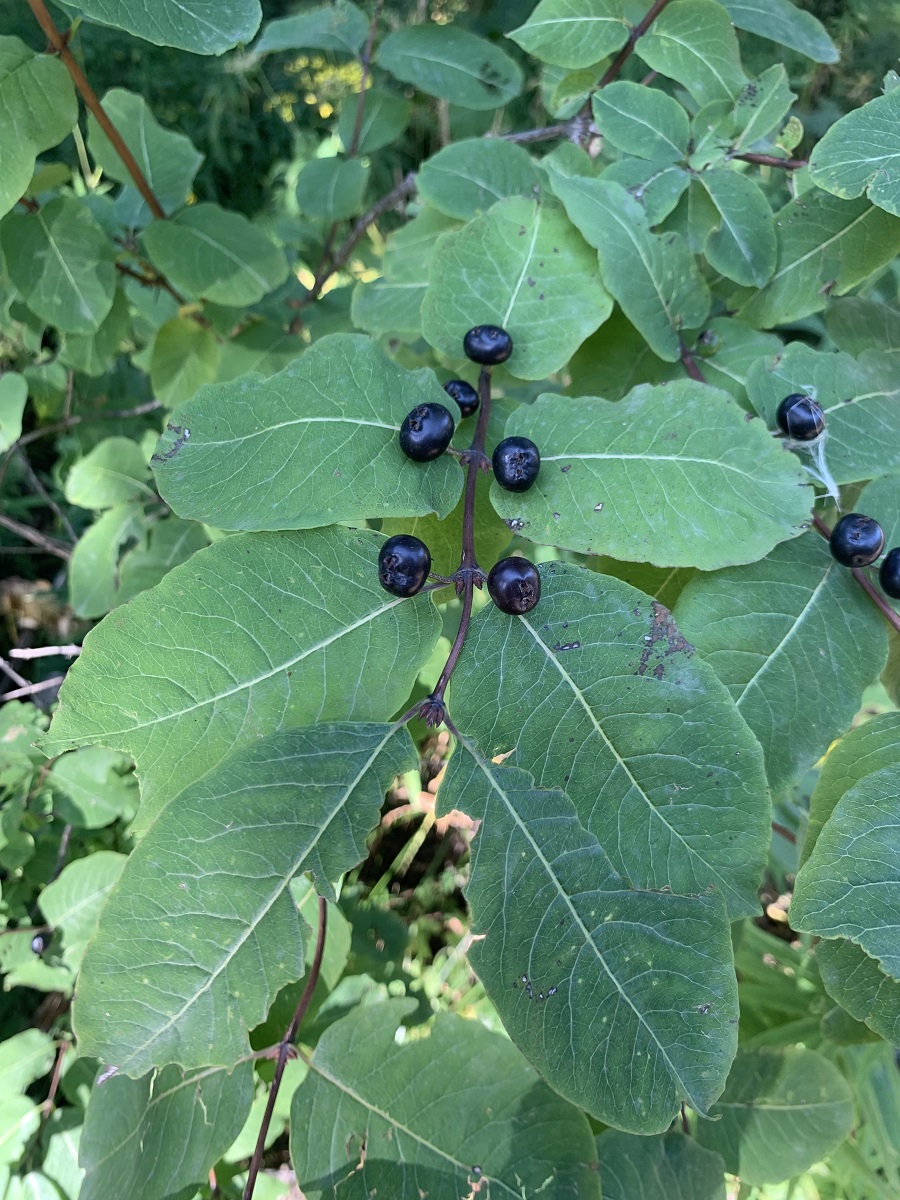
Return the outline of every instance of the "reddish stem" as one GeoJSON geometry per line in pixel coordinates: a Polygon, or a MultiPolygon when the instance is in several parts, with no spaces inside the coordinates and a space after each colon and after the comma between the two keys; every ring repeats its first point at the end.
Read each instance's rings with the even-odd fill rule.
{"type": "Polygon", "coordinates": [[[601,79],[597,87],[601,88],[605,87],[616,79],[625,63],[633,52],[637,41],[643,36],[671,0],[655,0],[655,2],[637,25],[633,27],[627,41],[601,79]]]}
{"type": "Polygon", "coordinates": [[[784,158],[775,155],[750,152],[746,153],[735,153],[730,155],[730,158],[760,165],[781,168],[789,171],[798,170],[808,165],[808,160],[784,158]]]}

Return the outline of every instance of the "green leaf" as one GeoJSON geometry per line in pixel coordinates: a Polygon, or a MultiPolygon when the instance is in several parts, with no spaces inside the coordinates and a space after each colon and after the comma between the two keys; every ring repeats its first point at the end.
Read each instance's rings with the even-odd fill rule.
{"type": "MultiPolygon", "coordinates": [[[[360,137],[356,152],[361,155],[369,154],[388,145],[397,140],[407,127],[411,111],[410,103],[393,93],[372,87],[366,94],[362,124],[360,128],[360,137]]],[[[358,97],[352,96],[344,102],[337,125],[337,131],[345,148],[351,147],[357,115],[358,97]]]]}
{"type": "Polygon", "coordinates": [[[363,199],[368,179],[369,169],[358,159],[344,159],[333,157],[312,160],[305,165],[298,178],[296,188],[296,199],[304,215],[335,220],[347,219],[357,214],[363,208],[363,199]]]}
{"type": "Polygon", "coordinates": [[[737,27],[795,50],[816,62],[832,64],[839,60],[839,52],[823,25],[811,12],[800,9],[790,0],[719,0],[737,27]]]}
{"type": "Polygon", "coordinates": [[[687,114],[681,105],[663,92],[631,82],[618,81],[593,95],[592,104],[595,121],[602,135],[619,149],[644,159],[675,162],[685,158],[690,134],[690,127],[687,114]]]}
{"type": "Polygon", "coordinates": [[[64,867],[60,875],[42,890],[39,901],[42,912],[62,944],[61,960],[74,976],[78,972],[88,942],[97,927],[98,918],[108,895],[121,874],[127,860],[126,855],[104,850],[94,850],[88,857],[75,860],[64,867]]]}
{"type": "Polygon", "coordinates": [[[268,22],[253,48],[257,55],[279,50],[310,49],[333,51],[355,55],[361,50],[367,35],[369,22],[365,14],[349,0],[335,0],[335,4],[327,4],[296,15],[268,22]]]}
{"type": "Polygon", "coordinates": [[[799,1174],[824,1158],[849,1134],[853,1120],[852,1092],[840,1072],[827,1059],[810,1050],[793,1048],[786,1050],[759,1049],[742,1051],[737,1057],[720,1103],[714,1106],[711,1115],[721,1119],[697,1124],[696,1137],[700,1144],[721,1154],[727,1170],[750,1186],[780,1182],[799,1174]]]}
{"type": "Polygon", "coordinates": [[[900,951],[895,933],[900,915],[900,802],[897,792],[896,764],[869,774],[843,794],[818,837],[810,855],[797,877],[790,913],[793,928],[825,938],[847,937],[880,963],[883,970],[896,980],[900,980],[900,951]]]}
{"type": "Polygon", "coordinates": [[[61,196],[34,213],[9,215],[0,226],[0,239],[10,278],[28,305],[36,315],[64,332],[87,334],[96,332],[111,309],[116,289],[113,244],[82,202],[61,196]]]}
{"type": "MultiPolygon", "coordinates": [[[[585,829],[599,841],[617,871],[635,887],[685,894],[717,889],[733,917],[758,910],[756,893],[769,839],[769,803],[760,749],[720,682],[679,633],[667,610],[625,583],[572,565],[552,562],[541,567],[543,594],[536,614],[513,621],[490,605],[476,618],[452,682],[451,707],[455,722],[487,752],[534,775],[540,787],[564,787],[585,829]]],[[[461,796],[459,806],[474,815],[461,796]]]]}
{"type": "Polygon", "coordinates": [[[154,393],[167,408],[172,408],[191,398],[203,384],[212,382],[216,377],[219,359],[219,347],[212,331],[189,318],[175,318],[160,326],[153,344],[149,374],[154,393]]]}
{"type": "MultiPolygon", "coordinates": [[[[43,1174],[48,1177],[69,1200],[78,1199],[85,1172],[79,1167],[78,1156],[80,1137],[82,1131],[83,1113],[74,1107],[59,1109],[50,1116],[47,1124],[48,1136],[46,1142],[46,1152],[41,1166],[43,1174]]],[[[53,1193],[50,1200],[58,1200],[58,1193],[53,1193]]]]}
{"type": "Polygon", "coordinates": [[[59,357],[60,362],[86,374],[96,377],[105,374],[110,368],[123,342],[131,338],[131,317],[127,297],[121,288],[117,288],[112,308],[95,334],[86,335],[68,334],[59,357]]]}
{"type": "Polygon", "coordinates": [[[900,760],[900,713],[882,713],[873,719],[852,729],[830,750],[821,770],[810,800],[808,824],[800,858],[800,866],[808,859],[818,837],[842,796],[865,777],[900,760]]]}
{"type": "Polygon", "coordinates": [[[520,379],[542,379],[563,367],[582,341],[609,317],[613,302],[596,277],[595,256],[555,203],[543,203],[520,197],[508,197],[458,231],[440,237],[432,259],[430,282],[422,307],[423,335],[440,353],[461,360],[463,335],[477,323],[497,323],[511,333],[515,350],[504,367],[520,379]]]}
{"type": "Polygon", "coordinates": [[[37,54],[16,37],[0,36],[0,216],[5,215],[28,189],[35,167],[35,156],[59,143],[70,133],[78,118],[77,98],[68,72],[58,58],[45,54],[37,54]]]}
{"type": "Polygon", "coordinates": [[[742,90],[736,101],[731,118],[731,124],[734,132],[733,147],[734,151],[744,151],[767,141],[781,125],[797,97],[790,89],[784,64],[779,63],[770,67],[760,75],[758,79],[749,81],[742,90]]]}
{"type": "Polygon", "coordinates": [[[724,317],[715,317],[708,323],[704,332],[707,336],[706,342],[694,347],[702,357],[702,370],[707,382],[726,391],[746,407],[746,387],[749,370],[759,359],[779,353],[782,349],[781,341],[777,336],[752,329],[735,319],[724,317]]]}
{"type": "Polygon", "coordinates": [[[267,377],[276,373],[295,360],[304,352],[306,345],[301,337],[289,333],[275,325],[261,322],[249,325],[234,337],[229,337],[222,347],[217,376],[217,382],[228,382],[240,376],[255,372],[267,377]]]}
{"type": "Polygon", "coordinates": [[[825,321],[827,332],[839,349],[853,355],[858,355],[871,348],[891,353],[900,352],[900,312],[884,304],[859,296],[838,299],[829,304],[825,314],[825,321]]]}
{"type": "Polygon", "coordinates": [[[631,322],[641,331],[654,353],[672,363],[680,358],[680,330],[700,326],[709,312],[710,295],[691,255],[678,233],[651,234],[648,219],[641,205],[620,186],[600,178],[573,177],[566,179],[555,172],[551,177],[553,188],[564,204],[570,218],[591,245],[598,249],[602,279],[631,322]]]}
{"type": "Polygon", "coordinates": [[[650,68],[682,84],[699,105],[715,100],[734,100],[747,82],[741,66],[737,40],[731,20],[720,4],[709,0],[676,0],[664,9],[637,45],[637,53],[650,68]]]}
{"type": "Polygon", "coordinates": [[[872,203],[896,216],[900,216],[900,137],[897,126],[900,115],[900,91],[894,90],[882,96],[878,96],[833,124],[814,148],[809,165],[810,174],[815,183],[832,194],[846,199],[866,194],[872,203]]]}
{"type": "Polygon", "coordinates": [[[410,1001],[393,1001],[357,1009],[325,1031],[309,1061],[309,1073],[294,1095],[291,1107],[291,1159],[299,1184],[307,1194],[362,1200],[373,1192],[400,1199],[426,1193],[430,1200],[453,1200],[478,1193],[513,1200],[549,1189],[548,1195],[600,1198],[599,1177],[593,1168],[593,1140],[586,1118],[554,1093],[523,1060],[508,1040],[475,1022],[446,1012],[438,1015],[429,1036],[397,1046],[395,1035],[400,1022],[412,1007],[410,1001]],[[328,1139],[306,1136],[314,1127],[331,1129],[328,1139]]]}
{"type": "Polygon", "coordinates": [[[570,390],[574,395],[601,391],[611,400],[619,400],[638,384],[648,382],[655,383],[671,376],[673,367],[653,354],[642,336],[616,306],[608,321],[582,345],[570,362],[568,369],[571,376],[570,390]]]}
{"type": "Polygon", "coordinates": [[[283,730],[235,751],[164,809],[129,859],[120,883],[110,897],[80,974],[74,1018],[81,1053],[112,1062],[131,1077],[174,1062],[187,1069],[210,1064],[228,1066],[249,1050],[247,1031],[263,1020],[278,990],[305,973],[299,917],[288,886],[296,872],[313,871],[322,894],[331,894],[339,877],[366,856],[365,837],[378,821],[380,806],[393,777],[417,766],[417,753],[405,728],[342,723],[283,730]]]}
{"type": "Polygon", "coordinates": [[[523,85],[523,74],[517,63],[494,44],[454,25],[437,25],[429,23],[409,26],[390,32],[381,45],[375,59],[383,69],[427,94],[451,101],[462,108],[488,110],[503,106],[519,94],[523,85]]]}
{"type": "Polygon", "coordinates": [[[288,266],[284,251],[242,214],[227,211],[214,204],[201,204],[184,209],[168,221],[153,221],[144,231],[143,238],[149,256],[154,264],[176,288],[192,296],[228,306],[241,306],[255,303],[287,279],[288,266]]]}
{"type": "Polygon", "coordinates": [[[8,1099],[20,1092],[24,1092],[32,1083],[47,1074],[53,1065],[55,1054],[53,1039],[46,1033],[36,1028],[29,1028],[0,1042],[0,1095],[8,1099]]]}
{"type": "Polygon", "coordinates": [[[774,792],[782,791],[826,751],[831,741],[846,729],[860,705],[863,690],[878,677],[888,653],[883,619],[849,574],[833,560],[823,539],[814,531],[776,548],[760,562],[694,578],[680,595],[675,614],[680,627],[728,687],[740,711],[763,746],[769,780],[774,792]]]}
{"type": "Polygon", "coordinates": [[[530,775],[517,768],[496,766],[465,737],[451,760],[438,797],[443,812],[459,807],[481,823],[472,853],[471,879],[466,890],[477,938],[468,950],[470,961],[513,1041],[554,1089],[598,1119],[633,1132],[654,1133],[667,1129],[683,1100],[702,1113],[719,1095],[736,1048],[737,992],[725,906],[721,893],[690,897],[664,892],[634,891],[617,875],[596,838],[580,825],[573,805],[562,791],[536,791],[530,775]]]}
{"type": "MultiPolygon", "coordinates": [[[[142,95],[119,88],[113,88],[106,93],[102,101],[103,107],[140,167],[163,209],[170,212],[185,203],[197,172],[204,159],[185,135],[163,128],[157,121],[142,95]]],[[[88,116],[88,143],[92,156],[107,175],[122,184],[133,184],[132,176],[93,115],[88,116]]],[[[144,222],[151,214],[144,203],[144,222]]]]}
{"type": "Polygon", "coordinates": [[[611,53],[620,49],[628,41],[629,25],[624,16],[622,0],[589,0],[579,3],[568,0],[541,0],[525,23],[507,35],[523,49],[540,61],[571,69],[593,66],[611,53]]]}
{"type": "Polygon", "coordinates": [[[80,1143],[80,1160],[86,1174],[78,1200],[108,1200],[111,1195],[126,1195],[132,1200],[159,1200],[206,1182],[210,1170],[239,1134],[253,1100],[254,1078],[252,1063],[241,1063],[231,1073],[215,1068],[184,1072],[174,1065],[133,1080],[119,1073],[92,1090],[80,1143]]]}
{"type": "Polygon", "coordinates": [[[746,298],[737,294],[730,303],[738,308],[737,315],[750,324],[765,328],[799,319],[822,310],[829,295],[843,295],[892,260],[900,249],[900,221],[862,200],[846,202],[819,190],[810,190],[781,209],[775,216],[778,256],[775,273],[765,287],[746,298]]]}
{"type": "Polygon", "coordinates": [[[99,509],[108,508],[134,500],[146,498],[149,492],[146,482],[148,470],[143,451],[136,441],[125,437],[109,437],[100,442],[83,458],[76,461],[66,478],[65,495],[68,502],[85,508],[99,509]]]}
{"type": "Polygon", "coordinates": [[[699,178],[718,214],[718,226],[710,233],[703,252],[713,268],[737,283],[762,287],[775,271],[777,251],[774,218],[766,196],[754,181],[734,170],[722,167],[700,172],[699,178]]]}
{"type": "Polygon", "coordinates": [[[5,1096],[0,1099],[0,1168],[17,1163],[30,1140],[40,1125],[41,1118],[40,1110],[31,1100],[24,1096],[5,1096]]]}
{"type": "Polygon", "coordinates": [[[90,618],[101,617],[113,609],[118,601],[118,568],[123,546],[131,542],[143,540],[145,525],[141,509],[138,505],[127,503],[111,508],[89,527],[76,544],[69,567],[69,586],[70,602],[76,615],[90,618]]]}
{"type": "Polygon", "coordinates": [[[240,43],[250,41],[260,25],[261,11],[259,0],[229,0],[229,4],[210,6],[209,0],[154,0],[153,6],[135,5],[132,0],[77,0],[77,8],[90,20],[124,30],[157,45],[174,47],[199,54],[218,55],[240,43]]]}
{"type": "Polygon", "coordinates": [[[604,1200],[725,1200],[724,1163],[719,1156],[700,1147],[695,1140],[681,1133],[672,1132],[660,1137],[646,1138],[607,1129],[597,1140],[604,1200]]]}
{"type": "Polygon", "coordinates": [[[450,513],[460,495],[462,479],[460,467],[447,455],[425,465],[408,459],[399,448],[398,430],[407,412],[420,403],[448,399],[430,370],[408,371],[393,363],[368,337],[340,334],[320,339],[295,363],[267,381],[253,375],[207,389],[177,410],[162,436],[152,460],[161,495],[176,512],[223,529],[265,529],[308,528],[370,517],[450,513]]]}
{"type": "Polygon", "coordinates": [[[22,418],[28,395],[28,385],[24,376],[12,371],[7,371],[0,378],[0,453],[8,450],[22,434],[22,418]]]}
{"type": "Polygon", "coordinates": [[[128,821],[134,816],[138,802],[137,780],[129,770],[130,763],[122,754],[99,747],[85,747],[56,759],[50,770],[47,780],[54,794],[54,813],[65,822],[84,829],[103,828],[119,818],[128,821]]]}
{"type": "Polygon", "coordinates": [[[187,561],[193,554],[207,545],[209,540],[201,525],[195,522],[183,521],[174,516],[154,523],[149,529],[146,543],[136,546],[124,555],[118,569],[117,603],[122,603],[158,583],[175,566],[187,561]]]}
{"type": "Polygon", "coordinates": [[[142,593],[88,634],[83,653],[68,672],[46,746],[52,754],[79,744],[101,743],[132,753],[142,782],[141,826],[145,828],[170,796],[212,768],[234,747],[250,743],[277,726],[296,727],[317,720],[383,720],[405,701],[420,669],[430,656],[441,630],[438,615],[429,596],[403,600],[389,596],[378,584],[376,566],[381,537],[370,532],[333,528],[299,535],[277,534],[226,538],[195,554],[190,561],[171,570],[157,587],[142,593]]]}
{"type": "Polygon", "coordinates": [[[629,155],[611,164],[604,169],[603,175],[606,184],[619,184],[640,204],[646,215],[646,225],[651,226],[658,225],[675,209],[682,195],[689,185],[691,177],[687,170],[668,161],[640,159],[629,155]]]}
{"type": "Polygon", "coordinates": [[[822,940],[816,948],[815,958],[825,987],[832,998],[857,1020],[862,1022],[893,1046],[900,1040],[900,983],[880,970],[876,962],[851,942],[842,939],[822,940]]]}
{"type": "Polygon", "coordinates": [[[624,400],[614,403],[594,397],[567,398],[548,393],[512,414],[505,433],[527,436],[541,447],[542,467],[536,484],[525,494],[508,493],[495,484],[490,497],[498,513],[527,539],[589,554],[607,554],[620,559],[652,562],[659,566],[697,566],[706,571],[758,559],[780,541],[796,537],[808,521],[810,493],[800,469],[759,422],[750,422],[731,396],[696,381],[684,380],[659,386],[639,385],[624,400]]]}
{"type": "Polygon", "coordinates": [[[490,208],[495,202],[508,196],[521,195],[532,197],[538,188],[538,176],[530,157],[521,146],[499,139],[474,138],[453,143],[425,161],[418,172],[417,186],[420,197],[440,212],[458,219],[467,220],[490,208]]]}
{"type": "Polygon", "coordinates": [[[429,283],[428,263],[424,263],[420,280],[396,280],[380,278],[367,283],[359,283],[354,287],[351,305],[351,319],[354,326],[376,336],[387,334],[412,334],[419,336],[421,332],[421,308],[429,283]]]}

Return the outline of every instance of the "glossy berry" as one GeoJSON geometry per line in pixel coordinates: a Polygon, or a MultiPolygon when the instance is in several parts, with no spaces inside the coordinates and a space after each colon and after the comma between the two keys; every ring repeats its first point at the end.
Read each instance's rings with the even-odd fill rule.
{"type": "Polygon", "coordinates": [[[430,402],[416,407],[405,417],[400,429],[400,446],[404,453],[413,460],[423,462],[432,460],[444,453],[451,441],[455,427],[451,413],[442,404],[430,402]]]}
{"type": "Polygon", "coordinates": [[[378,568],[379,582],[384,589],[395,596],[409,597],[420,591],[426,582],[431,566],[431,555],[426,543],[411,535],[401,534],[390,537],[382,546],[378,558],[378,568]]]}
{"type": "Polygon", "coordinates": [[[469,359],[484,366],[491,366],[503,363],[509,358],[513,350],[513,343],[509,334],[503,329],[494,325],[478,325],[469,330],[464,336],[463,345],[464,352],[469,359]]]}
{"type": "Polygon", "coordinates": [[[535,443],[528,438],[511,436],[500,442],[493,453],[492,460],[494,475],[500,486],[507,490],[515,492],[523,492],[531,488],[537,479],[540,468],[540,453],[535,443]]]}
{"type": "Polygon", "coordinates": [[[895,547],[888,552],[881,566],[879,574],[879,580],[881,587],[885,594],[893,599],[900,600],[900,547],[895,547]]]}
{"type": "Polygon", "coordinates": [[[884,544],[884,534],[882,528],[873,518],[861,514],[851,513],[841,518],[831,533],[829,542],[832,555],[838,563],[844,566],[858,568],[870,565],[881,554],[884,544]]]}
{"type": "Polygon", "coordinates": [[[477,392],[468,382],[461,380],[451,380],[444,384],[444,390],[459,406],[462,418],[468,417],[475,413],[479,406],[479,397],[477,392]]]}
{"type": "Polygon", "coordinates": [[[40,935],[36,935],[32,940],[31,945],[31,949],[34,954],[39,955],[43,954],[46,947],[46,941],[44,937],[40,935]]]}
{"type": "Polygon", "coordinates": [[[519,557],[510,557],[497,562],[489,572],[487,583],[489,594],[499,609],[513,615],[520,615],[531,611],[539,602],[541,591],[541,579],[536,567],[526,559],[519,557]]]}
{"type": "Polygon", "coordinates": [[[798,441],[810,441],[819,436],[825,429],[825,417],[821,406],[811,397],[801,393],[795,393],[784,398],[777,409],[776,420],[780,429],[791,438],[798,441]]]}

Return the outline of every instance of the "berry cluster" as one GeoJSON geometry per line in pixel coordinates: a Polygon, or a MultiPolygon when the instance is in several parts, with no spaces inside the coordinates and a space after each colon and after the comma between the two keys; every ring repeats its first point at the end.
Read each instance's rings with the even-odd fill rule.
{"type": "MultiPolygon", "coordinates": [[[[885,537],[882,526],[870,516],[850,512],[841,518],[832,530],[829,540],[830,552],[837,563],[850,568],[861,568],[873,565],[883,552],[885,537]]],[[[802,393],[795,393],[784,397],[777,410],[776,419],[781,430],[794,441],[809,442],[819,438],[825,431],[825,415],[820,405],[811,397],[802,393]]],[[[886,554],[879,571],[879,582],[886,595],[894,599],[900,599],[900,547],[895,547],[886,554]]]]}

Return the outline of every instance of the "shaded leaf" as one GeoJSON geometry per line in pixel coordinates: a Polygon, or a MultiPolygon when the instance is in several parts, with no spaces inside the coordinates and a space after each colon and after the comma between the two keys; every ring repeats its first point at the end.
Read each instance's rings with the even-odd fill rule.
{"type": "Polygon", "coordinates": [[[694,99],[701,105],[714,100],[733,100],[747,82],[740,63],[737,40],[731,20],[720,4],[709,0],[678,0],[663,9],[637,47],[637,53],[650,68],[682,84],[694,99]]]}
{"type": "Polygon", "coordinates": [[[312,49],[334,51],[355,55],[361,50],[368,32],[368,19],[360,9],[348,0],[335,0],[334,4],[327,4],[302,13],[268,22],[253,49],[259,54],[275,51],[295,49],[312,49]]]}
{"type": "Polygon", "coordinates": [[[53,1039],[46,1033],[36,1028],[30,1028],[6,1038],[0,1045],[0,1095],[9,1098],[20,1092],[24,1092],[31,1084],[49,1072],[53,1064],[55,1055],[53,1039]]]}
{"type": "MultiPolygon", "coordinates": [[[[41,1165],[43,1174],[49,1178],[69,1200],[78,1200],[84,1174],[78,1162],[78,1154],[84,1114],[75,1108],[61,1108],[49,1117],[47,1128],[49,1133],[46,1144],[46,1152],[41,1165]]],[[[50,1200],[59,1200],[55,1193],[50,1200]]]]}
{"type": "Polygon", "coordinates": [[[714,168],[700,173],[699,180],[718,214],[718,223],[707,238],[704,253],[711,266],[736,282],[747,285],[763,286],[775,270],[777,252],[774,219],[766,196],[753,180],[730,168],[714,168]]]}
{"type": "Polygon", "coordinates": [[[782,63],[777,63],[766,69],[757,79],[749,81],[739,95],[735,103],[731,118],[732,146],[735,151],[745,151],[758,144],[766,144],[780,127],[797,97],[790,89],[786,69],[782,63]]]}
{"type": "Polygon", "coordinates": [[[422,199],[440,212],[458,219],[467,220],[490,208],[496,201],[514,195],[533,196],[538,184],[537,172],[528,154],[521,146],[497,139],[475,138],[452,143],[424,162],[417,175],[417,188],[422,199]]]}
{"type": "Polygon", "coordinates": [[[261,322],[247,326],[222,346],[217,375],[217,382],[226,382],[254,371],[268,378],[301,356],[306,348],[303,339],[275,325],[261,322]]]}
{"type": "Polygon", "coordinates": [[[153,344],[149,373],[153,391],[166,408],[173,408],[191,398],[203,384],[212,382],[216,378],[220,351],[214,333],[194,320],[179,317],[168,321],[159,328],[153,344]]]}
{"type": "Polygon", "coordinates": [[[128,769],[130,764],[124,755],[98,747],[84,747],[79,750],[59,757],[52,765],[47,780],[54,793],[54,813],[67,823],[86,829],[102,828],[118,819],[131,820],[138,805],[138,789],[136,777],[128,769]]]}
{"type": "Polygon", "coordinates": [[[691,1138],[681,1133],[672,1132],[660,1137],[648,1138],[607,1130],[597,1140],[604,1200],[725,1200],[724,1163],[718,1155],[703,1149],[691,1138]]]}
{"type": "Polygon", "coordinates": [[[691,178],[687,170],[669,161],[640,159],[629,155],[611,164],[604,169],[603,176],[607,184],[619,184],[643,207],[649,227],[661,223],[676,207],[680,198],[689,185],[691,178]]]}
{"type": "Polygon", "coordinates": [[[0,378],[0,453],[8,450],[22,434],[22,418],[28,395],[28,385],[24,376],[12,371],[7,371],[0,378]]]}
{"type": "Polygon", "coordinates": [[[776,335],[752,329],[734,318],[717,317],[709,321],[694,350],[702,357],[702,370],[707,382],[724,390],[747,407],[747,376],[756,360],[782,352],[782,343],[776,335]]]}
{"type": "Polygon", "coordinates": [[[900,117],[900,92],[896,89],[877,97],[833,123],[813,149],[809,164],[810,175],[816,184],[832,194],[846,199],[866,194],[873,204],[896,216],[900,216],[900,135],[897,130],[900,117]]]}
{"type": "Polygon", "coordinates": [[[620,149],[644,159],[655,159],[661,162],[682,160],[686,156],[690,130],[687,113],[681,105],[663,92],[626,81],[617,81],[592,96],[592,105],[595,121],[602,135],[620,149]]]}
{"type": "Polygon", "coordinates": [[[127,437],[109,437],[100,442],[83,458],[76,461],[66,477],[65,494],[68,503],[87,508],[100,509],[109,508],[134,500],[146,498],[149,492],[147,484],[148,470],[144,454],[137,442],[127,437]]]}
{"type": "Polygon", "coordinates": [[[524,24],[507,35],[528,53],[542,61],[567,68],[591,67],[626,43],[630,26],[624,17],[622,0],[591,0],[587,3],[574,3],[570,0],[541,0],[524,24]]]}
{"type": "Polygon", "coordinates": [[[523,84],[523,76],[518,64],[496,45],[454,25],[437,25],[429,23],[404,27],[389,33],[379,48],[376,59],[379,65],[399,79],[430,95],[449,100],[463,109],[496,109],[518,96],[523,84]]]}
{"type": "Polygon", "coordinates": [[[126,855],[103,850],[95,850],[88,857],[75,860],[64,867],[59,876],[44,888],[40,896],[40,907],[55,936],[61,940],[61,960],[74,976],[79,969],[88,941],[93,934],[106,899],[127,861],[126,855]]]}
{"type": "Polygon", "coordinates": [[[60,363],[97,378],[109,370],[122,345],[131,335],[131,316],[126,296],[121,288],[117,288],[113,304],[96,333],[84,335],[68,334],[59,356],[60,363]]]}
{"type": "Polygon", "coordinates": [[[818,943],[815,956],[823,983],[828,992],[838,1004],[857,1020],[861,1021],[890,1044],[895,1046],[900,1040],[900,983],[883,972],[876,962],[851,942],[841,939],[828,939],[818,943]]]}
{"type": "Polygon", "coordinates": [[[152,7],[136,6],[129,0],[78,0],[78,9],[91,20],[125,30],[157,45],[171,46],[199,54],[218,55],[242,42],[248,42],[257,31],[261,18],[260,0],[232,0],[227,4],[210,7],[209,0],[155,0],[152,7]]]}
{"type": "Polygon", "coordinates": [[[118,568],[123,546],[144,538],[145,526],[141,509],[138,505],[127,503],[112,507],[89,527],[76,544],[69,566],[69,586],[70,602],[76,616],[92,618],[101,617],[115,607],[118,599],[118,568]]]}
{"type": "Polygon", "coordinates": [[[304,215],[329,219],[333,221],[352,217],[361,210],[369,172],[368,167],[357,159],[333,158],[314,159],[305,165],[297,180],[296,191],[297,202],[304,215]]]}
{"type": "Polygon", "coordinates": [[[351,305],[351,319],[355,327],[375,335],[394,333],[405,333],[419,335],[421,331],[421,308],[429,283],[428,263],[425,262],[420,280],[394,280],[384,277],[365,283],[360,283],[354,288],[351,305]]]}
{"type": "Polygon", "coordinates": [[[154,523],[149,529],[146,542],[131,549],[123,556],[118,572],[117,602],[122,603],[143,591],[156,585],[175,566],[187,561],[195,552],[203,548],[210,542],[202,526],[195,522],[182,521],[174,516],[154,523]]]}
{"type": "Polygon", "coordinates": [[[827,63],[837,63],[840,53],[822,24],[811,12],[799,8],[789,0],[721,0],[722,4],[737,27],[795,50],[816,62],[827,63]]]}
{"type": "Polygon", "coordinates": [[[893,353],[900,351],[900,313],[894,308],[870,299],[858,296],[839,298],[828,305],[824,318],[828,333],[839,349],[855,356],[869,349],[875,349],[893,353]]]}
{"type": "Polygon", "coordinates": [[[40,1125],[40,1110],[28,1097],[4,1095],[0,1100],[0,1168],[17,1163],[31,1138],[40,1125]]]}
{"type": "MultiPolygon", "coordinates": [[[[371,153],[397,140],[407,127],[411,110],[410,104],[399,96],[373,87],[366,94],[362,124],[356,153],[362,155],[371,153]]],[[[337,125],[337,131],[345,148],[349,148],[352,142],[357,115],[358,97],[353,97],[344,102],[337,125]]]]}

